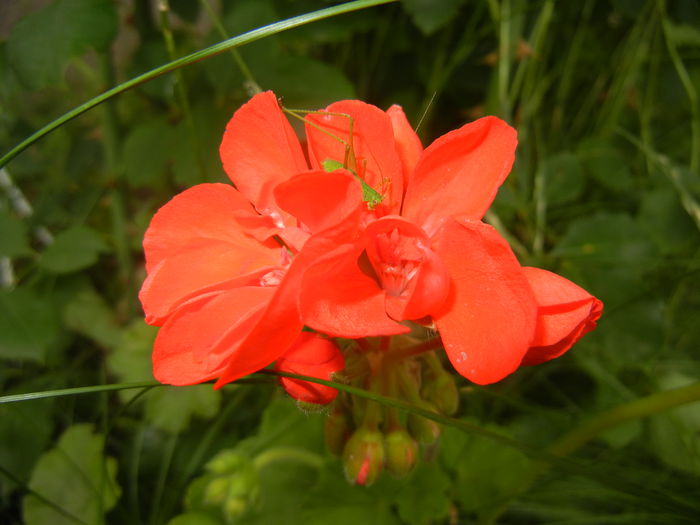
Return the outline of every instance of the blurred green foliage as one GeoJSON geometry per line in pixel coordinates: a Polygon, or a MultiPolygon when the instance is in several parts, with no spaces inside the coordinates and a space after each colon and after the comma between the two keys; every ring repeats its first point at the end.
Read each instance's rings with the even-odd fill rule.
{"type": "MultiPolygon", "coordinates": [[[[314,109],[340,99],[357,97],[383,107],[400,102],[425,143],[481,114],[496,114],[512,123],[520,134],[516,165],[487,218],[506,233],[523,264],[546,267],[566,275],[602,299],[607,305],[599,327],[564,357],[483,389],[462,382],[460,416],[542,450],[595,414],[654,393],[695,383],[700,376],[700,4],[695,0],[584,0],[578,3],[549,0],[407,0],[310,24],[239,49],[257,85],[272,90],[291,108],[314,109]]],[[[477,523],[693,523],[700,514],[696,496],[700,473],[700,406],[696,403],[612,428],[576,452],[576,463],[556,465],[532,481],[537,462],[512,447],[447,428],[439,444],[422,450],[425,461],[405,481],[384,476],[371,489],[349,486],[322,443],[322,415],[303,415],[272,386],[239,384],[214,392],[209,386],[151,389],[0,405],[0,521],[33,525],[63,523],[221,524],[226,523],[382,524],[477,523]],[[250,462],[255,483],[241,484],[238,470],[212,471],[212,459],[236,453],[250,462]],[[233,491],[234,514],[206,502],[206,488],[215,482],[233,491]]],[[[251,82],[228,52],[139,86],[67,124],[21,154],[0,172],[0,380],[3,394],[149,379],[153,330],[144,324],[136,296],[145,274],[140,243],[151,214],[179,190],[204,181],[225,181],[217,149],[227,119],[248,98],[251,82]]],[[[0,143],[4,152],[49,121],[109,87],[177,57],[262,25],[335,4],[324,0],[211,0],[211,11],[202,0],[24,0],[0,4],[0,143]]]]}

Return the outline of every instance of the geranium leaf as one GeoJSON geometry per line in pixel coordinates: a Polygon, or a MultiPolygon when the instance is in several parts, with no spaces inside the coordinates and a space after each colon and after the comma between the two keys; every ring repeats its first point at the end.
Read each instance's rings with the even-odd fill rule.
{"type": "Polygon", "coordinates": [[[14,359],[42,361],[47,350],[60,334],[59,325],[54,305],[36,294],[32,290],[20,287],[13,290],[0,290],[0,357],[14,359]]]}
{"type": "Polygon", "coordinates": [[[25,255],[31,252],[28,242],[27,229],[23,222],[12,217],[4,212],[0,211],[0,256],[15,257],[25,255]]]}
{"type": "Polygon", "coordinates": [[[44,251],[39,261],[40,266],[53,273],[68,273],[78,271],[93,265],[97,262],[99,254],[107,250],[107,246],[96,231],[86,226],[79,225],[69,228],[56,236],[53,243],[44,251]]]}
{"type": "Polygon", "coordinates": [[[63,71],[69,60],[84,53],[91,48],[103,52],[117,33],[117,19],[115,3],[109,0],[57,0],[45,7],[22,18],[14,28],[8,41],[8,53],[10,61],[21,80],[29,87],[35,89],[42,88],[60,82],[63,71]]]}
{"type": "Polygon", "coordinates": [[[119,498],[121,490],[116,481],[117,464],[114,459],[103,455],[104,437],[94,433],[91,425],[79,424],[68,428],[59,439],[56,447],[42,455],[33,471],[29,486],[40,498],[33,494],[26,495],[22,501],[24,519],[27,525],[75,525],[75,518],[85,523],[102,523],[105,512],[113,507],[119,498]]]}

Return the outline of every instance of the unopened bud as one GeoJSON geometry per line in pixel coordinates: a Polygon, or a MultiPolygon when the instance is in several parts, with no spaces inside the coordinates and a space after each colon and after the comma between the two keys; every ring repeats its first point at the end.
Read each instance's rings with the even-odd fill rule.
{"type": "Polygon", "coordinates": [[[335,405],[326,419],[324,429],[325,439],[328,450],[333,454],[339,456],[342,454],[345,444],[348,440],[353,429],[352,419],[345,406],[336,401],[335,405]]]}
{"type": "Polygon", "coordinates": [[[365,427],[361,427],[355,431],[346,444],[343,453],[344,470],[347,478],[351,483],[369,486],[375,482],[382,470],[385,456],[383,435],[377,430],[371,430],[365,427]]]}
{"type": "MultiPolygon", "coordinates": [[[[410,433],[418,442],[426,445],[435,443],[441,434],[441,428],[439,423],[416,414],[410,413],[407,419],[407,425],[410,433]]],[[[416,405],[420,408],[434,412],[436,412],[435,407],[430,403],[426,401],[422,401],[416,405]]]]}
{"type": "Polygon", "coordinates": [[[457,412],[459,405],[459,393],[455,379],[450,373],[439,373],[436,377],[431,377],[425,384],[423,391],[423,397],[435,405],[439,412],[446,415],[452,415],[457,412]]]}
{"type": "Polygon", "coordinates": [[[202,495],[202,504],[207,508],[220,509],[229,520],[241,515],[256,501],[259,494],[259,480],[258,475],[251,461],[237,454],[228,451],[206,466],[213,473],[208,475],[208,479],[205,483],[202,495]]]}
{"type": "MultiPolygon", "coordinates": [[[[331,341],[310,332],[302,332],[289,349],[276,361],[275,370],[309,376],[331,381],[334,374],[344,369],[344,362],[343,355],[338,347],[331,341]]],[[[325,405],[334,400],[338,392],[335,388],[311,382],[281,377],[280,382],[289,395],[300,402],[310,404],[325,405]]]]}
{"type": "Polygon", "coordinates": [[[408,433],[405,429],[399,427],[385,435],[386,464],[387,470],[396,477],[404,477],[415,468],[418,451],[418,447],[417,443],[408,433]]]}

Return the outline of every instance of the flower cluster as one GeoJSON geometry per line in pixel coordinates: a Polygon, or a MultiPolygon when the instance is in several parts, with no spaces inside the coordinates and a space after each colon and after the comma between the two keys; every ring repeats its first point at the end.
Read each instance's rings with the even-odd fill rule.
{"type": "MultiPolygon", "coordinates": [[[[436,329],[447,358],[458,373],[476,384],[496,383],[522,366],[541,363],[564,353],[597,323],[603,304],[579,286],[547,270],[521,266],[501,234],[481,220],[511,168],[517,143],[515,130],[497,117],[483,118],[443,135],[425,149],[398,105],[385,111],[357,100],[341,101],[305,116],[306,152],[271,91],[258,94],[236,112],[226,128],[220,150],[223,166],[233,184],[200,184],[176,196],[156,213],[144,237],[147,276],[140,293],[147,322],[160,327],[153,354],[154,376],[163,383],[186,385],[216,379],[216,388],[276,362],[277,369],[327,379],[344,369],[344,355],[336,341],[405,336],[423,325],[436,329]]],[[[336,390],[285,379],[285,389],[300,401],[323,404],[334,400],[336,390]]]]}

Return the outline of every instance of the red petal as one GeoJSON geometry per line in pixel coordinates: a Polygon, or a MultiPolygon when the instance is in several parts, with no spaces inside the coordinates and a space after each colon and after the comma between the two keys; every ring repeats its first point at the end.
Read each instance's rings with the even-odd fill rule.
{"type": "Polygon", "coordinates": [[[240,255],[226,246],[215,245],[194,250],[166,259],[152,271],[144,282],[138,295],[146,316],[146,323],[157,326],[162,325],[166,318],[183,303],[202,294],[248,285],[258,285],[262,277],[267,273],[273,271],[276,267],[263,268],[240,275],[233,274],[232,269],[239,263],[240,255]]]}
{"type": "Polygon", "coordinates": [[[222,184],[202,184],[191,188],[174,197],[155,214],[144,237],[144,249],[146,257],[148,276],[139,294],[149,324],[159,324],[181,302],[212,287],[279,265],[281,260],[281,248],[273,241],[262,243],[249,236],[236,220],[236,214],[255,214],[250,205],[240,193],[230,186],[222,184]]]}
{"type": "Polygon", "coordinates": [[[320,259],[306,273],[299,303],[304,323],[321,332],[334,336],[351,338],[406,333],[408,329],[390,319],[387,315],[385,307],[385,294],[375,280],[361,271],[358,260],[365,246],[359,243],[340,246],[320,259]]]}
{"type": "Polygon", "coordinates": [[[212,379],[221,373],[227,361],[233,353],[240,350],[237,345],[251,330],[266,304],[274,293],[275,288],[253,287],[244,287],[203,296],[182,305],[167,321],[159,331],[154,347],[153,362],[155,379],[163,383],[178,385],[194,384],[212,379]],[[221,344],[221,339],[228,335],[227,344],[221,344]]]}
{"type": "Polygon", "coordinates": [[[335,103],[327,107],[325,111],[337,114],[309,114],[306,119],[319,127],[306,124],[309,155],[312,165],[317,168],[321,168],[324,161],[330,159],[343,163],[345,159],[345,146],[338,138],[346,143],[350,142],[349,126],[351,122],[349,118],[338,114],[349,115],[352,119],[353,125],[352,140],[357,166],[348,166],[357,172],[369,186],[384,196],[381,207],[388,213],[399,213],[404,187],[401,163],[395,145],[393,131],[389,116],[378,108],[357,100],[348,100],[335,103]]]}
{"type": "Polygon", "coordinates": [[[538,364],[562,355],[586,333],[594,329],[603,309],[602,303],[586,291],[570,281],[549,271],[525,266],[523,270],[532,288],[539,306],[537,326],[531,348],[523,359],[523,364],[529,365],[538,364]]]}
{"type": "Polygon", "coordinates": [[[332,173],[317,171],[301,174],[278,186],[274,191],[275,197],[280,207],[295,217],[312,233],[317,233],[341,223],[360,210],[363,205],[362,196],[362,191],[359,181],[349,172],[345,170],[338,170],[332,173]]]}
{"type": "Polygon", "coordinates": [[[287,180],[293,175],[308,169],[299,141],[279,106],[276,97],[270,90],[256,95],[239,109],[228,123],[220,148],[220,154],[225,171],[241,193],[251,201],[262,214],[276,211],[272,190],[276,185],[287,180]]]}
{"type": "MultiPolygon", "coordinates": [[[[278,359],[275,366],[276,370],[319,378],[320,379],[331,380],[333,375],[344,368],[344,362],[343,355],[338,347],[331,341],[309,332],[303,332],[284,355],[278,359]]],[[[334,388],[328,386],[282,377],[280,382],[290,396],[299,401],[308,403],[321,404],[329,404],[337,395],[338,391],[334,388]]]]}
{"type": "Polygon", "coordinates": [[[466,378],[478,384],[486,384],[498,381],[516,370],[527,351],[535,330],[537,307],[531,288],[508,244],[492,227],[481,222],[447,220],[434,240],[434,248],[450,273],[453,285],[442,314],[434,318],[448,356],[457,371],[466,378]]]}
{"type": "Polygon", "coordinates": [[[261,243],[250,237],[237,221],[237,216],[257,216],[250,204],[238,191],[226,184],[199,184],[180,193],[159,209],[152,219],[144,237],[144,249],[146,260],[146,267],[149,272],[159,264],[162,260],[187,251],[210,245],[234,245],[236,249],[246,253],[246,257],[252,257],[276,264],[278,256],[274,243],[261,243]]]}
{"type": "Polygon", "coordinates": [[[391,119],[392,127],[397,149],[403,169],[404,189],[409,185],[417,162],[423,151],[423,147],[419,138],[409,123],[400,105],[392,105],[386,112],[391,119]]]}
{"type": "Polygon", "coordinates": [[[513,162],[517,139],[515,130],[503,121],[494,117],[485,117],[446,134],[436,140],[423,152],[407,190],[402,215],[422,226],[430,236],[437,230],[442,219],[451,216],[462,216],[472,219],[480,219],[489,207],[502,183],[510,171],[513,162]]]}

